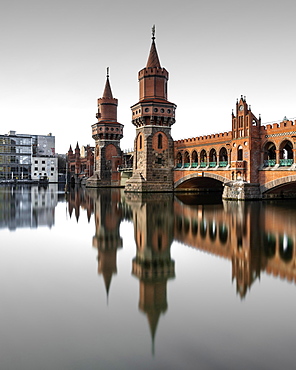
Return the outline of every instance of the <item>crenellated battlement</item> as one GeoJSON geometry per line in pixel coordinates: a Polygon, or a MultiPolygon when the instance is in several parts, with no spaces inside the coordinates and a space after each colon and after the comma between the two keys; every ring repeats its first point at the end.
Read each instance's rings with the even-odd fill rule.
{"type": "Polygon", "coordinates": [[[166,78],[167,79],[169,78],[169,74],[167,70],[164,68],[154,67],[152,68],[148,67],[147,69],[147,67],[138,72],[138,79],[141,80],[141,79],[152,75],[166,78]]]}
{"type": "Polygon", "coordinates": [[[284,120],[280,122],[269,123],[271,124],[262,125],[260,128],[261,133],[264,135],[268,133],[270,131],[272,131],[272,133],[277,133],[274,131],[282,132],[288,128],[295,128],[296,124],[296,119],[295,121],[289,120],[284,120]]]}
{"type": "Polygon", "coordinates": [[[191,138],[178,140],[174,141],[175,145],[182,144],[189,144],[187,143],[198,144],[203,143],[206,141],[215,142],[220,141],[231,140],[232,138],[232,132],[230,131],[228,132],[227,132],[212,134],[202,136],[191,138]]]}

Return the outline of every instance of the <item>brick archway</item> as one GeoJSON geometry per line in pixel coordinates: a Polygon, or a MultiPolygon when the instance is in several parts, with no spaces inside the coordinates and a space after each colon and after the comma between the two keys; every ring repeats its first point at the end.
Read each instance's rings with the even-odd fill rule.
{"type": "Polygon", "coordinates": [[[230,180],[225,177],[215,174],[203,172],[203,176],[201,177],[199,176],[195,173],[188,175],[180,179],[174,183],[174,189],[175,189],[183,183],[191,179],[198,178],[202,178],[206,177],[211,178],[218,181],[222,183],[229,182],[229,181],[230,180]]]}
{"type": "Polygon", "coordinates": [[[287,184],[292,182],[296,182],[296,175],[292,175],[290,176],[282,177],[275,180],[270,181],[265,184],[260,186],[260,189],[262,194],[268,191],[281,185],[287,184]]]}

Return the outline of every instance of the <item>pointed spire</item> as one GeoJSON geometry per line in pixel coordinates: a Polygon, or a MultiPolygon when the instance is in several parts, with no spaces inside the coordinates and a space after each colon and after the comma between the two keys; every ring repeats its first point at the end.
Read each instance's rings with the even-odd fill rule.
{"type": "Polygon", "coordinates": [[[109,98],[113,99],[113,97],[110,84],[109,79],[109,67],[107,67],[107,72],[105,88],[103,94],[103,98],[109,98]]]}
{"type": "Polygon", "coordinates": [[[152,28],[152,42],[148,59],[146,66],[146,68],[155,68],[153,67],[161,68],[160,62],[158,56],[157,49],[156,51],[155,36],[155,24],[152,28]]]}

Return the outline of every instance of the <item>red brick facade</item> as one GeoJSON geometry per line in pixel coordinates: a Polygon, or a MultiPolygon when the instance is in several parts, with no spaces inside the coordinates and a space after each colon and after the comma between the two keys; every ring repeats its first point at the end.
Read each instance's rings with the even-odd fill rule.
{"type": "Polygon", "coordinates": [[[245,96],[236,103],[236,114],[232,113],[232,131],[175,141],[174,146],[175,167],[174,176],[175,188],[190,188],[193,179],[208,177],[223,182],[234,180],[243,180],[250,183],[260,183],[263,193],[275,186],[282,185],[288,182],[295,181],[292,177],[295,172],[296,154],[296,123],[285,119],[281,122],[265,126],[261,124],[261,118],[257,119],[246,102],[245,96]]]}

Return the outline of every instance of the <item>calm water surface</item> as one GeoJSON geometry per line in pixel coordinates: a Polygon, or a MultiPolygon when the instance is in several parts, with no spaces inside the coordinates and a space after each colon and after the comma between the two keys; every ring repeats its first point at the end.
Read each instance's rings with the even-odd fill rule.
{"type": "Polygon", "coordinates": [[[66,369],[247,369],[291,369],[295,363],[296,257],[296,213],[295,202],[255,203],[218,202],[205,196],[201,198],[190,196],[174,197],[170,194],[146,195],[125,194],[117,190],[74,190],[66,195],[54,185],[47,188],[29,187],[0,188],[0,290],[1,294],[0,319],[0,368],[5,370],[66,369]]]}

